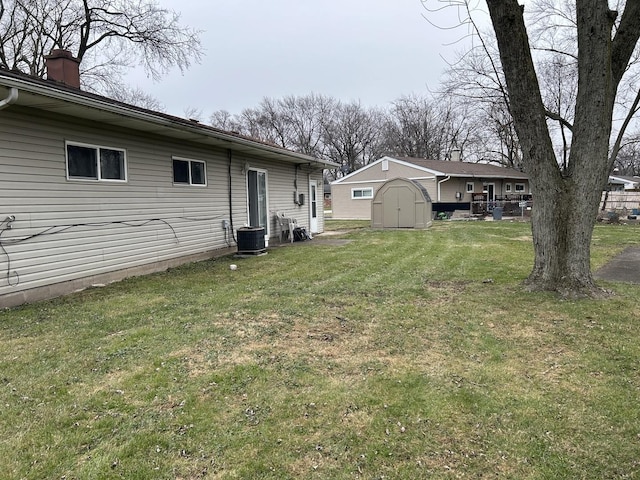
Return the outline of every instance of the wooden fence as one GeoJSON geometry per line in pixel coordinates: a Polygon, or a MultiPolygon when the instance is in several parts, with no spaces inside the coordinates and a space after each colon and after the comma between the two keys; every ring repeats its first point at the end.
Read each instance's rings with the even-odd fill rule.
{"type": "Polygon", "coordinates": [[[613,192],[603,192],[600,208],[601,211],[614,212],[625,214],[639,214],[640,210],[640,191],[631,191],[627,192],[619,191],[613,192]]]}

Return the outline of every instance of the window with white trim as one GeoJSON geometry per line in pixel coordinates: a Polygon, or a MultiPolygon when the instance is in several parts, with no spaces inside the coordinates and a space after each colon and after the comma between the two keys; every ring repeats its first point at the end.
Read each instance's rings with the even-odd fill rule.
{"type": "Polygon", "coordinates": [[[369,187],[370,188],[355,188],[351,190],[351,198],[354,199],[371,199],[373,196],[373,188],[369,187]]]}
{"type": "Polygon", "coordinates": [[[505,186],[505,192],[507,193],[511,193],[512,191],[512,184],[510,183],[506,183],[505,186]]]}
{"type": "Polygon", "coordinates": [[[126,169],[126,154],[125,150],[111,147],[107,147],[78,143],[66,142],[66,156],[67,178],[71,180],[121,181],[123,182],[127,180],[126,169]]]}
{"type": "Polygon", "coordinates": [[[466,185],[466,192],[469,193],[473,193],[474,191],[474,182],[467,182],[466,185]]]}
{"type": "Polygon", "coordinates": [[[515,191],[518,193],[524,193],[525,191],[525,184],[523,183],[516,183],[515,186],[515,191]]]}
{"type": "Polygon", "coordinates": [[[173,183],[181,185],[206,186],[206,163],[203,161],[173,157],[173,183]]]}

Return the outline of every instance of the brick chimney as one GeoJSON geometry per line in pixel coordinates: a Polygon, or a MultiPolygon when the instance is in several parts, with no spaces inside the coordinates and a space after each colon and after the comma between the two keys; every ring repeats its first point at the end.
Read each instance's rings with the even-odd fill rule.
{"type": "Polygon", "coordinates": [[[47,73],[47,79],[62,83],[68,86],[80,89],[79,60],[73,57],[70,51],[62,49],[53,49],[49,55],[45,56],[45,62],[47,73]]]}

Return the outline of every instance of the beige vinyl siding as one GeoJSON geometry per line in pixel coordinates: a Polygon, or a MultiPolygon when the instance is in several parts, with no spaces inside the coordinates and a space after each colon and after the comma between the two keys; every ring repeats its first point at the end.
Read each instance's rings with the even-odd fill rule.
{"type": "Polygon", "coordinates": [[[433,203],[437,201],[437,184],[438,178],[427,178],[425,179],[415,180],[423,186],[424,186],[433,203]]]}
{"type": "Polygon", "coordinates": [[[425,171],[416,166],[406,165],[393,160],[388,160],[388,170],[382,170],[382,162],[378,162],[353,174],[345,181],[354,182],[368,182],[370,181],[383,182],[390,179],[398,178],[421,179],[433,177],[433,174],[425,171]]]}
{"type": "MultiPolygon", "coordinates": [[[[243,222],[237,223],[234,216],[234,225],[237,229],[247,223],[247,194],[246,173],[242,176],[241,169],[245,166],[250,169],[263,170],[267,172],[269,229],[268,233],[271,238],[279,238],[280,232],[276,219],[276,214],[283,214],[287,217],[295,218],[299,226],[309,229],[310,218],[309,180],[317,180],[319,190],[323,182],[322,171],[312,170],[305,166],[298,167],[297,176],[297,192],[305,195],[304,205],[295,205],[294,200],[296,169],[294,164],[267,162],[256,158],[237,156],[234,160],[238,173],[238,178],[242,177],[243,181],[242,188],[243,196],[239,196],[239,184],[234,183],[234,212],[239,202],[243,202],[243,210],[239,218],[243,222]]],[[[318,228],[321,233],[324,228],[324,222],[321,195],[318,200],[318,228]]]]}
{"type": "Polygon", "coordinates": [[[332,218],[337,219],[354,219],[367,220],[371,219],[371,204],[377,190],[385,181],[378,181],[376,182],[351,182],[335,184],[332,185],[332,218]],[[352,199],[352,191],[355,189],[364,189],[367,188],[372,188],[372,196],[369,198],[364,198],[352,199]]]}
{"type": "Polygon", "coordinates": [[[339,219],[359,219],[366,220],[371,219],[371,204],[372,198],[362,199],[353,199],[351,193],[353,189],[372,188],[374,197],[377,190],[385,181],[396,178],[406,178],[417,181],[425,187],[434,202],[437,197],[437,186],[434,175],[418,167],[402,164],[391,159],[388,162],[388,170],[382,170],[383,162],[378,162],[355,173],[341,182],[332,184],[331,194],[332,198],[332,218],[339,219]]]}
{"type": "MultiPolygon", "coordinates": [[[[452,203],[453,202],[468,202],[472,201],[472,196],[470,193],[466,193],[466,183],[473,180],[467,177],[462,178],[456,177],[451,177],[450,179],[440,184],[440,202],[452,203]],[[456,192],[462,192],[462,198],[457,200],[456,196],[456,192]]],[[[474,183],[475,188],[482,188],[482,183],[476,180],[474,183]]],[[[437,195],[432,197],[437,202],[437,195]]],[[[440,180],[441,180],[447,177],[441,177],[440,180]]]]}
{"type": "MultiPolygon", "coordinates": [[[[3,233],[3,241],[35,237],[5,247],[10,260],[10,275],[7,279],[8,258],[0,250],[0,307],[3,295],[81,278],[204,253],[227,247],[222,221],[229,220],[228,159],[226,150],[214,150],[195,145],[185,145],[166,138],[111,128],[91,122],[78,122],[68,117],[51,117],[27,108],[11,107],[0,112],[0,140],[4,148],[0,151],[0,216],[15,215],[13,228],[3,233]],[[117,148],[126,150],[127,182],[66,180],[65,141],[117,148]],[[172,156],[206,162],[207,186],[173,185],[172,156]]],[[[293,166],[249,159],[234,156],[232,162],[233,220],[236,229],[247,223],[246,176],[241,173],[245,161],[267,170],[270,192],[270,202],[276,201],[275,207],[293,207],[293,166]]],[[[300,191],[308,191],[307,174],[299,175],[300,191]]]]}
{"type": "Polygon", "coordinates": [[[189,151],[159,139],[152,139],[75,123],[72,119],[57,120],[49,119],[36,126],[29,111],[5,110],[0,118],[0,134],[10,147],[2,152],[2,176],[0,180],[1,215],[16,215],[13,229],[2,234],[5,240],[35,237],[5,247],[11,261],[11,270],[7,280],[7,257],[0,259],[0,294],[63,282],[89,274],[94,275],[202,252],[224,246],[221,229],[213,218],[224,216],[226,203],[218,206],[216,191],[227,183],[213,175],[220,161],[209,153],[196,149],[189,151]],[[127,153],[128,183],[66,180],[65,140],[124,148],[127,153]],[[189,155],[207,162],[209,187],[202,189],[172,186],[171,158],[173,154],[189,155]]]}
{"type": "MultiPolygon", "coordinates": [[[[529,193],[528,179],[516,179],[491,178],[468,176],[457,176],[442,174],[435,167],[431,170],[409,164],[405,162],[387,158],[388,170],[382,170],[383,161],[378,161],[336,182],[331,184],[332,208],[332,217],[336,219],[371,219],[371,199],[353,199],[351,193],[354,188],[373,188],[373,195],[385,181],[396,178],[404,178],[416,181],[425,187],[433,203],[454,203],[467,204],[473,201],[473,194],[466,191],[466,182],[474,182],[474,193],[482,193],[484,183],[493,183],[495,187],[495,196],[502,196],[506,194],[504,184],[510,182],[514,191],[510,193],[515,194],[515,183],[524,183],[526,192],[529,193]],[[457,191],[462,194],[461,198],[456,198],[457,191]]],[[[506,169],[505,174],[514,172],[506,169]]],[[[443,162],[444,169],[447,162],[443,162]]]]}
{"type": "Polygon", "coordinates": [[[407,178],[412,180],[416,180],[422,183],[423,181],[433,179],[434,174],[414,166],[401,164],[393,161],[389,161],[389,169],[387,177],[391,179],[394,178],[407,178]]]}

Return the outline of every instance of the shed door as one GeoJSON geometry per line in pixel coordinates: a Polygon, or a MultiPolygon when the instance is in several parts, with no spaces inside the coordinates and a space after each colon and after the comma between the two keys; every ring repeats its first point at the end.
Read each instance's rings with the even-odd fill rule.
{"type": "Polygon", "coordinates": [[[390,186],[383,194],[382,205],[383,203],[383,228],[415,228],[415,193],[409,187],[402,185],[397,186],[390,186]]]}

